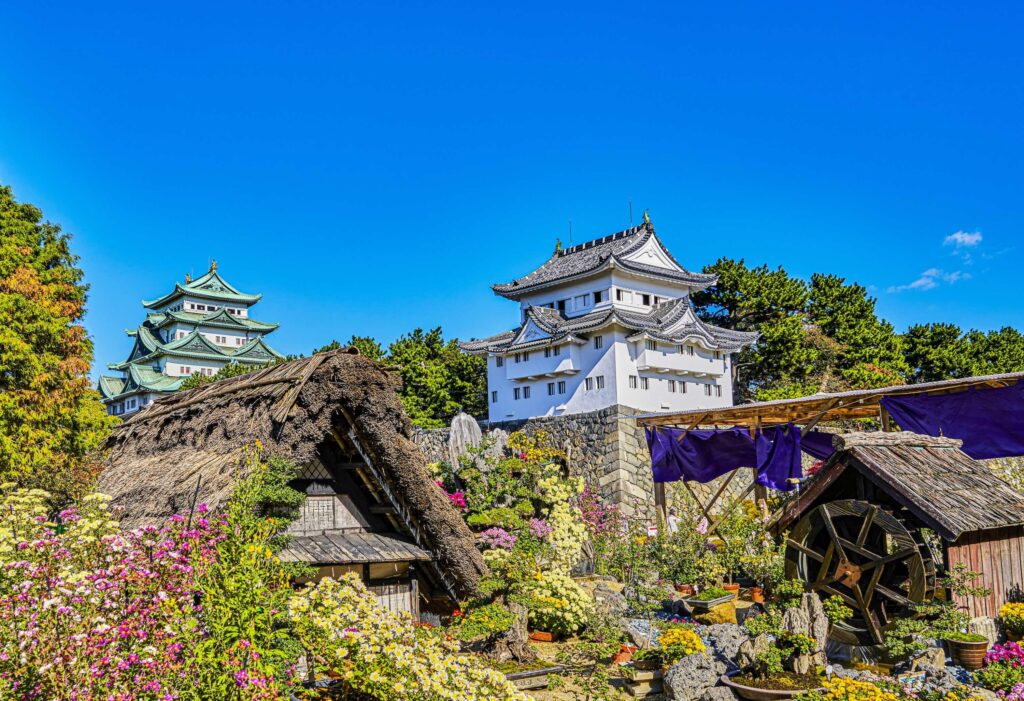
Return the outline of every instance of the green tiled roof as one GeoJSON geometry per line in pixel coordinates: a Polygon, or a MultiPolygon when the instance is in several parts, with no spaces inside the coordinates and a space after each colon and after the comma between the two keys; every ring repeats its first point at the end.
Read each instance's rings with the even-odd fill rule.
{"type": "Polygon", "coordinates": [[[111,398],[122,393],[126,383],[123,378],[105,376],[101,376],[99,382],[99,389],[102,398],[106,399],[111,398]]]}
{"type": "Polygon", "coordinates": [[[285,357],[265,343],[262,337],[258,337],[237,348],[224,348],[216,345],[210,341],[197,330],[181,338],[164,344],[146,325],[138,327],[136,334],[136,346],[127,360],[107,366],[113,370],[123,370],[138,363],[150,364],[158,358],[167,356],[182,358],[226,361],[233,360],[258,364],[285,357]]]}
{"type": "MultiPolygon", "coordinates": [[[[162,328],[176,322],[225,328],[251,330],[263,333],[269,333],[279,328],[278,324],[263,322],[230,314],[224,307],[214,312],[206,314],[180,311],[172,311],[160,313],[150,313],[146,320],[156,328],[162,328]]],[[[134,330],[128,334],[134,334],[134,330]]]]}
{"type": "Polygon", "coordinates": [[[167,305],[176,298],[186,295],[225,302],[233,302],[246,305],[256,304],[261,298],[262,294],[247,294],[239,291],[224,280],[219,274],[214,267],[209,272],[197,279],[184,284],[176,283],[173,291],[157,299],[149,301],[143,301],[143,306],[147,308],[155,308],[167,305]]]}

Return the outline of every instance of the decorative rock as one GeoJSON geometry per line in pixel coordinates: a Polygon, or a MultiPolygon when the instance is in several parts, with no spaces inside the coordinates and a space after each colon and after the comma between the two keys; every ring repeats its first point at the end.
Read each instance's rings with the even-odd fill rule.
{"type": "Polygon", "coordinates": [[[628,607],[625,596],[620,592],[615,591],[605,582],[599,582],[594,588],[592,592],[597,605],[598,610],[619,618],[624,615],[628,607]]]}
{"type": "Polygon", "coordinates": [[[693,617],[697,622],[707,625],[724,624],[737,624],[735,603],[729,601],[714,607],[702,613],[695,613],[693,617]]]}
{"type": "Polygon", "coordinates": [[[737,651],[735,662],[741,670],[751,665],[756,658],[760,655],[774,647],[775,641],[773,637],[767,634],[762,634],[751,640],[747,640],[741,643],[737,651]]]}
{"type": "Polygon", "coordinates": [[[922,691],[934,692],[938,692],[943,695],[948,692],[953,690],[962,685],[961,681],[957,677],[950,669],[943,667],[942,668],[923,665],[918,670],[925,672],[926,676],[925,682],[922,686],[922,691]]]}
{"type": "Polygon", "coordinates": [[[478,447],[483,436],[479,425],[475,419],[467,414],[460,411],[452,420],[448,438],[448,460],[454,466],[458,466],[460,457],[468,454],[470,448],[478,447]]]}
{"type": "Polygon", "coordinates": [[[738,625],[725,623],[708,626],[704,632],[709,641],[715,657],[718,661],[724,663],[727,671],[736,667],[735,660],[740,646],[745,642],[749,641],[749,635],[745,629],[738,625]]]}
{"type": "Polygon", "coordinates": [[[696,701],[702,697],[707,690],[715,686],[720,675],[718,671],[714,660],[706,654],[696,653],[685,657],[669,669],[664,679],[664,690],[668,698],[677,701],[696,701]]]}
{"type": "Polygon", "coordinates": [[[986,616],[974,618],[970,621],[968,629],[970,633],[976,633],[985,636],[988,640],[990,645],[994,645],[999,638],[997,625],[994,619],[986,616]]]}
{"type": "Polygon", "coordinates": [[[924,653],[912,661],[910,667],[910,671],[914,672],[929,668],[941,669],[945,667],[946,653],[941,647],[928,647],[924,653]]]}
{"type": "Polygon", "coordinates": [[[804,674],[808,673],[818,666],[827,666],[827,658],[824,652],[824,646],[828,639],[829,621],[822,606],[820,599],[816,593],[805,593],[802,597],[799,605],[788,610],[784,613],[781,626],[783,630],[787,632],[811,637],[817,642],[817,649],[813,654],[796,656],[793,660],[793,671],[799,674],[804,674]]]}
{"type": "Polygon", "coordinates": [[[733,691],[729,687],[721,686],[718,686],[707,689],[698,701],[737,701],[737,698],[733,691]]]}

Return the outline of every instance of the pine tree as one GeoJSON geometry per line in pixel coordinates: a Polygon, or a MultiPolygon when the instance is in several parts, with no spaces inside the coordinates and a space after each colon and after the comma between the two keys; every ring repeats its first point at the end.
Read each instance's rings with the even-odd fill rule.
{"type": "Polygon", "coordinates": [[[92,475],[86,455],[101,442],[116,420],[108,416],[87,376],[92,358],[92,346],[81,323],[85,308],[87,286],[82,283],[82,273],[70,248],[70,237],[57,225],[43,221],[41,210],[31,205],[17,202],[10,187],[0,185],[0,482],[12,481],[24,486],[46,488],[58,501],[76,495],[86,487],[92,475]]]}

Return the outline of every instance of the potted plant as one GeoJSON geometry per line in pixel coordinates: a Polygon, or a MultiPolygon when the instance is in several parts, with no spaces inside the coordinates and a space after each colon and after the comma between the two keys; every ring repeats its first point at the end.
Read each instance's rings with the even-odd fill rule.
{"type": "Polygon", "coordinates": [[[662,657],[662,665],[665,670],[690,654],[701,653],[706,651],[703,641],[690,625],[672,625],[659,635],[658,642],[662,657]]]}
{"type": "Polygon", "coordinates": [[[1008,602],[1001,607],[999,613],[999,618],[1009,640],[1015,642],[1019,642],[1024,634],[1024,603],[1020,602],[1008,602]]]}
{"type": "Polygon", "coordinates": [[[717,529],[718,539],[714,544],[716,554],[723,569],[727,582],[722,586],[736,596],[739,590],[739,585],[735,580],[742,570],[742,559],[747,551],[748,544],[759,525],[759,521],[747,514],[744,508],[735,508],[721,519],[717,529]]]}
{"type": "Polygon", "coordinates": [[[748,590],[751,600],[756,603],[765,603],[765,590],[784,578],[785,549],[784,545],[777,545],[772,536],[763,530],[759,536],[752,537],[747,545],[746,552],[740,557],[740,563],[743,571],[752,582],[752,586],[748,590]]]}
{"type": "Polygon", "coordinates": [[[648,649],[640,650],[633,654],[632,664],[635,669],[648,671],[661,669],[663,662],[663,658],[661,650],[657,648],[646,648],[648,649]]]}
{"type": "MultiPolygon", "coordinates": [[[[970,618],[965,607],[961,607],[951,602],[944,602],[940,607],[939,614],[936,620],[937,631],[949,648],[954,663],[973,671],[981,668],[990,644],[985,636],[968,631],[970,618]]],[[[970,571],[963,562],[958,562],[943,580],[943,584],[956,596],[968,599],[987,596],[992,592],[988,588],[976,586],[975,582],[981,576],[980,572],[970,571]]]]}
{"type": "Polygon", "coordinates": [[[694,610],[705,611],[727,602],[731,601],[734,597],[733,593],[722,587],[712,586],[701,590],[700,592],[691,597],[684,599],[684,603],[694,610]]]}

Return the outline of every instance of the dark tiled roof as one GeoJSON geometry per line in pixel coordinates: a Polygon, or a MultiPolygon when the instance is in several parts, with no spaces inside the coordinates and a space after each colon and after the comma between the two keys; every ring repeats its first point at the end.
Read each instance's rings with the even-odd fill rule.
{"type": "Polygon", "coordinates": [[[756,341],[758,334],[728,330],[706,324],[695,317],[693,321],[679,327],[679,322],[691,308],[688,298],[679,298],[655,306],[650,312],[645,314],[613,309],[596,311],[578,317],[566,318],[556,310],[546,307],[530,307],[527,311],[527,319],[523,326],[488,338],[461,343],[460,347],[469,353],[506,352],[545,344],[551,341],[558,342],[617,323],[636,332],[642,332],[666,342],[681,342],[690,338],[698,338],[713,347],[729,351],[736,351],[756,341]],[[528,342],[514,343],[524,327],[532,321],[551,337],[528,342]]]}
{"type": "Polygon", "coordinates": [[[652,224],[645,223],[633,228],[555,252],[544,264],[534,271],[525,276],[506,284],[496,284],[491,287],[497,295],[514,298],[532,290],[593,273],[602,269],[612,262],[623,269],[671,280],[699,288],[710,286],[718,279],[715,275],[689,272],[673,258],[657,238],[652,224]],[[627,260],[626,256],[640,249],[652,236],[667,256],[681,269],[676,271],[627,260]]]}

